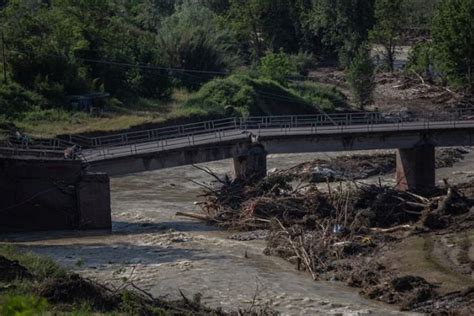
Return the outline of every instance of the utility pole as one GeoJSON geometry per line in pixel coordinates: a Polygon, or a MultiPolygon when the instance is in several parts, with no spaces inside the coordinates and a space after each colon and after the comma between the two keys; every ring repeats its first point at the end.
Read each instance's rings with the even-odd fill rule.
{"type": "Polygon", "coordinates": [[[3,72],[4,82],[6,85],[7,81],[6,63],[5,48],[5,44],[4,33],[2,29],[1,39],[2,37],[2,48],[3,66],[3,72]]]}

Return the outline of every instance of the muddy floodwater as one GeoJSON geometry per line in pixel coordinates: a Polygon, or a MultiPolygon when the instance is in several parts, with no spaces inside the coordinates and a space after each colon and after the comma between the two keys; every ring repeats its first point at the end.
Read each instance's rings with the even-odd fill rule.
{"type": "MultiPolygon", "coordinates": [[[[226,309],[246,308],[254,303],[266,304],[286,315],[338,314],[347,315],[370,315],[404,314],[396,311],[396,307],[381,304],[360,297],[355,290],[335,282],[313,282],[308,274],[296,271],[294,266],[280,259],[263,255],[264,240],[238,241],[227,239],[231,232],[225,232],[197,221],[175,216],[178,211],[197,212],[199,207],[194,204],[202,190],[195,182],[209,183],[211,179],[207,175],[191,166],[111,178],[113,221],[113,232],[109,234],[73,233],[39,233],[17,235],[3,239],[15,240],[19,246],[50,257],[69,268],[87,277],[118,286],[124,278],[157,296],[179,298],[179,290],[191,297],[195,293],[201,293],[203,302],[209,305],[226,309]]],[[[438,179],[449,178],[454,182],[467,180],[473,177],[474,153],[470,154],[453,168],[446,168],[438,171],[438,179]]],[[[278,155],[269,157],[269,168],[285,169],[304,161],[332,156],[336,154],[306,154],[302,155],[278,155]]],[[[231,168],[230,160],[204,164],[219,174],[229,172],[231,168]]],[[[395,183],[391,176],[384,176],[383,181],[395,183]]]]}

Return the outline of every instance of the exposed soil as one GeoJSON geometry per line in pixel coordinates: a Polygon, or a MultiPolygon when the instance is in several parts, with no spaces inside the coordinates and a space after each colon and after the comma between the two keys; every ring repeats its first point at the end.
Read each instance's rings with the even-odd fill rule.
{"type": "MultiPolygon", "coordinates": [[[[420,79],[415,74],[409,75],[397,71],[393,73],[380,73],[376,75],[376,86],[373,98],[373,103],[367,107],[367,110],[377,110],[385,112],[397,111],[408,112],[426,112],[428,113],[455,107],[472,107],[474,104],[472,97],[420,79]]],[[[339,89],[351,100],[352,94],[348,85],[344,71],[334,68],[329,67],[319,69],[311,72],[310,76],[313,81],[330,86],[335,86],[339,89]]]]}

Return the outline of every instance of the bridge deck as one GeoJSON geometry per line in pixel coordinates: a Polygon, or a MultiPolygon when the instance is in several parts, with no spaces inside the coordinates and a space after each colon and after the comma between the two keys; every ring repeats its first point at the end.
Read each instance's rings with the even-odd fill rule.
{"type": "Polygon", "coordinates": [[[244,130],[238,129],[214,131],[212,133],[186,136],[169,139],[152,141],[140,143],[89,149],[83,151],[84,156],[88,162],[92,162],[106,159],[153,153],[157,152],[181,149],[198,146],[214,145],[225,142],[248,139],[249,135],[259,136],[262,141],[271,138],[278,138],[288,136],[313,136],[316,138],[321,135],[332,135],[336,136],[356,134],[367,134],[384,132],[389,133],[393,133],[405,131],[428,131],[448,129],[459,129],[474,128],[474,120],[464,120],[460,121],[440,122],[411,122],[384,124],[338,126],[312,127],[278,128],[271,128],[249,129],[244,130]]]}

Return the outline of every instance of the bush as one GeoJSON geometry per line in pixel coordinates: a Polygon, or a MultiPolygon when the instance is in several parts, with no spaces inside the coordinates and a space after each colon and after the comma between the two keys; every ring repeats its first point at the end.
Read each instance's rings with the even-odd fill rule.
{"type": "Polygon", "coordinates": [[[217,79],[210,82],[205,85],[189,100],[185,103],[184,108],[191,109],[203,109],[205,112],[230,116],[236,115],[247,116],[284,115],[317,113],[317,109],[309,102],[290,89],[285,88],[276,82],[268,79],[255,79],[242,75],[234,75],[224,79],[217,79]]]}
{"type": "Polygon", "coordinates": [[[310,82],[298,82],[289,86],[299,95],[312,104],[319,107],[325,111],[333,111],[337,108],[345,108],[348,106],[347,99],[343,93],[334,87],[324,86],[316,83],[310,82]]]}
{"type": "Polygon", "coordinates": [[[26,316],[41,315],[45,314],[48,305],[45,299],[32,296],[14,295],[7,295],[0,299],[0,315],[7,316],[26,316]]]}
{"type": "Polygon", "coordinates": [[[281,84],[285,84],[291,76],[295,75],[297,71],[296,61],[292,59],[282,51],[278,53],[270,53],[260,59],[260,62],[258,67],[259,73],[264,77],[276,81],[281,84]]]}
{"type": "Polygon", "coordinates": [[[362,46],[355,57],[352,61],[348,70],[347,78],[354,97],[354,100],[361,109],[366,105],[372,101],[373,93],[375,86],[375,68],[367,48],[362,46]]]}
{"type": "Polygon", "coordinates": [[[433,70],[432,72],[433,64],[433,52],[432,48],[431,43],[423,43],[417,44],[410,50],[408,57],[408,61],[405,70],[411,73],[415,73],[431,81],[433,78],[433,70]]]}
{"type": "Polygon", "coordinates": [[[44,99],[37,94],[27,90],[15,83],[12,82],[7,84],[0,84],[0,112],[8,118],[16,117],[22,113],[38,108],[44,105],[44,99]]]}
{"type": "Polygon", "coordinates": [[[304,52],[298,52],[300,53],[294,55],[290,55],[290,59],[295,66],[296,68],[296,72],[301,76],[308,76],[310,70],[314,69],[316,66],[316,61],[315,57],[312,53],[304,52]]]}

